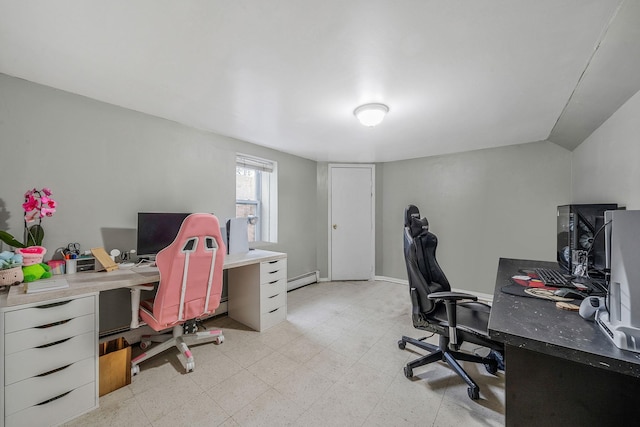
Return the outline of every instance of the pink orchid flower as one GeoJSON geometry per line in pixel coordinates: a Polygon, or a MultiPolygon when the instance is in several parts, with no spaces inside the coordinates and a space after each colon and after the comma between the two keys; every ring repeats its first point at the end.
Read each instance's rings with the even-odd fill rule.
{"type": "Polygon", "coordinates": [[[50,217],[55,213],[55,209],[48,208],[44,207],[43,206],[40,212],[40,217],[46,217],[44,216],[50,217]]]}
{"type": "Polygon", "coordinates": [[[36,198],[32,195],[29,195],[26,202],[22,205],[23,208],[25,212],[28,212],[38,208],[38,202],[36,198]]]}
{"type": "Polygon", "coordinates": [[[26,223],[31,223],[36,221],[36,219],[39,215],[39,211],[35,210],[34,210],[25,214],[25,218],[24,219],[26,223]]]}
{"type": "Polygon", "coordinates": [[[43,188],[42,191],[46,196],[51,196],[52,194],[51,190],[48,188],[43,188]]]}
{"type": "Polygon", "coordinates": [[[41,203],[42,206],[46,206],[50,208],[55,208],[56,206],[56,201],[46,196],[42,196],[40,199],[41,203]]]}

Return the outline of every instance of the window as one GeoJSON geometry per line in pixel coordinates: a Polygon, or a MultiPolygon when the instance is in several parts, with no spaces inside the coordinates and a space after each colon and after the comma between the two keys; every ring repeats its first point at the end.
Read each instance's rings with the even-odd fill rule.
{"type": "Polygon", "coordinates": [[[246,217],[248,222],[248,232],[249,242],[277,242],[277,162],[241,154],[236,154],[236,217],[246,217]]]}

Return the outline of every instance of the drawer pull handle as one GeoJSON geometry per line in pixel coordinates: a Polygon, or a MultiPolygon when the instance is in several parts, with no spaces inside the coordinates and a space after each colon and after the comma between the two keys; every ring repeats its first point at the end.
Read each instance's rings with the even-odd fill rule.
{"type": "Polygon", "coordinates": [[[270,285],[278,282],[278,280],[273,281],[269,282],[270,285]]]}
{"type": "Polygon", "coordinates": [[[53,327],[65,324],[71,321],[73,319],[65,319],[67,320],[62,320],[60,321],[47,324],[34,327],[37,329],[45,329],[51,327],[53,327]]]}
{"type": "Polygon", "coordinates": [[[70,337],[71,338],[67,338],[54,342],[50,343],[35,347],[36,348],[45,348],[57,345],[65,342],[70,340],[72,338],[70,337]]]}
{"type": "Polygon", "coordinates": [[[279,310],[280,307],[277,308],[273,310],[269,311],[269,314],[273,313],[279,310]]]}
{"type": "Polygon", "coordinates": [[[276,294],[267,298],[271,299],[279,296],[279,294],[276,294]]]}
{"type": "Polygon", "coordinates": [[[275,261],[270,261],[267,263],[272,264],[279,262],[279,260],[273,260],[275,261]]]}
{"type": "Polygon", "coordinates": [[[44,377],[52,374],[63,370],[66,369],[72,365],[70,363],[69,365],[63,366],[52,370],[41,374],[36,375],[36,377],[44,377]]]}
{"type": "Polygon", "coordinates": [[[71,393],[72,390],[60,394],[60,395],[49,399],[37,404],[36,406],[39,406],[44,405],[61,398],[65,396],[70,393],[71,393]]]}
{"type": "Polygon", "coordinates": [[[268,274],[274,274],[279,272],[281,270],[276,270],[268,272],[268,274]]]}
{"type": "Polygon", "coordinates": [[[53,303],[47,304],[35,307],[35,308],[40,309],[46,309],[63,305],[67,304],[71,302],[71,300],[66,300],[68,301],[64,301],[53,303]]]}

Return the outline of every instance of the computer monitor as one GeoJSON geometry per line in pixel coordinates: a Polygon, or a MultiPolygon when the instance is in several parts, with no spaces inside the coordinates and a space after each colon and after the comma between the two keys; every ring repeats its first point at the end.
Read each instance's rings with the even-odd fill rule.
{"type": "Polygon", "coordinates": [[[640,352],[640,264],[637,259],[640,252],[640,210],[630,211],[618,210],[605,212],[604,218],[605,224],[605,243],[607,267],[610,271],[610,277],[608,291],[606,299],[606,310],[600,310],[597,315],[597,321],[603,331],[614,343],[618,347],[622,349],[640,352]]]}
{"type": "Polygon", "coordinates": [[[150,212],[139,212],[138,217],[137,240],[137,255],[141,258],[154,258],[157,253],[172,243],[176,236],[184,219],[190,214],[188,213],[172,213],[150,212]]]}

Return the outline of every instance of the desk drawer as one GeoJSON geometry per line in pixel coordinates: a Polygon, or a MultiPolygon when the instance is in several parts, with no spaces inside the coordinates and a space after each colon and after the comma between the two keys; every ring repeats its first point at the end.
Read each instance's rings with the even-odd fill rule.
{"type": "Polygon", "coordinates": [[[5,334],[25,329],[54,323],[93,313],[95,312],[95,296],[85,297],[48,304],[43,304],[38,306],[10,311],[5,312],[5,334]]]}
{"type": "Polygon", "coordinates": [[[260,284],[272,282],[284,278],[286,279],[287,271],[287,259],[275,260],[277,261],[265,262],[261,263],[260,268],[260,284]]]}
{"type": "Polygon", "coordinates": [[[28,427],[32,426],[57,425],[72,418],[97,407],[96,391],[95,383],[90,383],[74,390],[69,393],[47,403],[30,407],[5,417],[5,427],[23,426],[28,427]]]}
{"type": "Polygon", "coordinates": [[[261,301],[283,292],[286,292],[286,287],[287,283],[286,278],[282,278],[282,279],[271,282],[265,283],[260,286],[260,293],[261,301]]]}
{"type": "Polygon", "coordinates": [[[96,363],[95,358],[87,358],[47,375],[34,377],[13,384],[5,388],[5,415],[9,415],[32,406],[37,405],[71,391],[86,384],[95,383],[95,369],[96,363]]]}
{"type": "Polygon", "coordinates": [[[89,314],[83,316],[77,317],[59,324],[53,324],[49,326],[33,328],[18,331],[11,333],[5,335],[5,354],[9,354],[35,347],[39,347],[86,333],[94,331],[95,325],[95,314],[89,314]]]}
{"type": "Polygon", "coordinates": [[[286,305],[275,309],[269,312],[261,314],[260,327],[260,331],[263,331],[285,320],[286,318],[286,305]]]}
{"type": "Polygon", "coordinates": [[[286,309],[286,305],[287,297],[286,292],[283,291],[268,298],[263,299],[261,303],[261,312],[262,314],[270,312],[280,307],[285,307],[286,309]]]}
{"type": "Polygon", "coordinates": [[[97,348],[97,341],[95,332],[89,332],[49,346],[38,348],[33,348],[18,352],[5,356],[5,386],[34,376],[43,374],[66,366],[83,359],[95,356],[97,348]]]}

